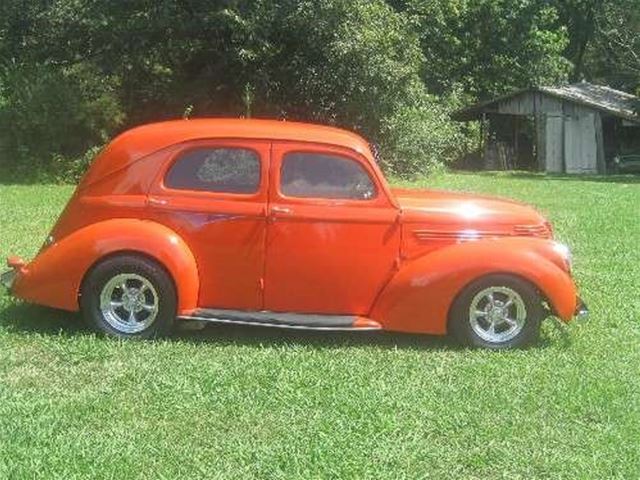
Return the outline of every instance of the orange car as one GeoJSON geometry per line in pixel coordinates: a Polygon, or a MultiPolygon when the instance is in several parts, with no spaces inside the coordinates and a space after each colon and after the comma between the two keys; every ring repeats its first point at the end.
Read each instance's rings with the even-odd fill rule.
{"type": "Polygon", "coordinates": [[[536,340],[542,320],[551,313],[566,321],[586,312],[571,276],[571,260],[568,248],[552,240],[551,226],[536,210],[517,202],[476,195],[390,188],[376,163],[367,142],[353,133],[325,126],[262,120],[199,119],[167,122],[138,127],[115,138],[93,162],[36,258],[28,263],[17,257],[8,258],[10,269],[1,279],[16,297],[34,303],[82,313],[89,323],[111,336],[145,338],[168,333],[178,319],[319,330],[380,330],[432,334],[453,333],[463,344],[493,348],[518,347],[536,340]]]}

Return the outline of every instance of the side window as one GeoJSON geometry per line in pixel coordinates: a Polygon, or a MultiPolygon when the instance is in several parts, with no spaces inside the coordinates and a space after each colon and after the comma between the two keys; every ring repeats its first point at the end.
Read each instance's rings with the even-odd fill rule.
{"type": "Polygon", "coordinates": [[[349,199],[367,200],[376,197],[376,188],[366,170],[356,161],[338,155],[301,152],[289,153],[284,156],[281,171],[281,191],[285,196],[308,198],[349,199]]]}
{"type": "Polygon", "coordinates": [[[166,175],[164,181],[165,186],[169,188],[227,193],[251,194],[258,191],[260,183],[260,160],[258,154],[252,150],[240,148],[211,148],[206,147],[189,150],[176,160],[166,175]]]}

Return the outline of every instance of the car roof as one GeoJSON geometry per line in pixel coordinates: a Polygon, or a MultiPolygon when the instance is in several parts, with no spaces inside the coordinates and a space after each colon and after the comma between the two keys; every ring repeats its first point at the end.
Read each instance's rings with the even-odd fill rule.
{"type": "Polygon", "coordinates": [[[123,133],[110,142],[93,163],[82,183],[88,185],[135,162],[140,159],[169,146],[192,140],[224,138],[298,141],[327,144],[347,148],[368,156],[371,152],[368,143],[357,134],[341,129],[323,125],[275,120],[215,118],[217,119],[200,119],[178,120],[148,124],[134,128],[123,133]]]}

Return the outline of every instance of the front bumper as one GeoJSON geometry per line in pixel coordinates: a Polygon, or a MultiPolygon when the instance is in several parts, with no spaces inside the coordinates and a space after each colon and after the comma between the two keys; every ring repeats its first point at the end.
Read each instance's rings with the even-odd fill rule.
{"type": "Polygon", "coordinates": [[[0,284],[2,284],[10,293],[12,288],[15,281],[17,275],[15,270],[10,270],[0,274],[0,284]]]}
{"type": "Polygon", "coordinates": [[[578,319],[587,319],[589,315],[589,310],[585,302],[579,297],[578,296],[576,308],[574,316],[578,319]]]}

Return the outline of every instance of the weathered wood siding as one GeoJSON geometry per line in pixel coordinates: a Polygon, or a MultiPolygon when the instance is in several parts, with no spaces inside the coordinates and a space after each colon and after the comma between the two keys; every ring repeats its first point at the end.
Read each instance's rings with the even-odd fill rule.
{"type": "Polygon", "coordinates": [[[576,117],[565,118],[564,133],[564,149],[565,169],[566,173],[597,173],[597,152],[595,124],[595,114],[592,113],[576,117]]]}
{"type": "Polygon", "coordinates": [[[535,116],[539,122],[537,147],[540,165],[548,172],[561,173],[604,173],[604,143],[602,135],[601,117],[598,111],[572,102],[559,99],[540,92],[526,92],[497,103],[489,112],[499,114],[535,116]]]}
{"type": "Polygon", "coordinates": [[[488,109],[488,112],[516,115],[534,115],[537,113],[563,115],[563,101],[537,92],[528,92],[499,102],[492,108],[488,109]]]}
{"type": "Polygon", "coordinates": [[[553,173],[560,173],[564,172],[564,122],[562,116],[547,116],[543,116],[545,123],[545,131],[544,146],[546,165],[546,171],[553,173]]]}
{"type": "Polygon", "coordinates": [[[597,152],[596,169],[598,173],[603,174],[607,173],[606,163],[605,148],[605,142],[602,115],[597,111],[595,119],[595,128],[596,138],[597,152]]]}

